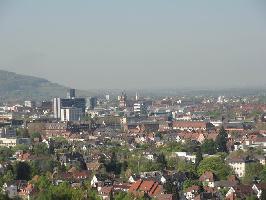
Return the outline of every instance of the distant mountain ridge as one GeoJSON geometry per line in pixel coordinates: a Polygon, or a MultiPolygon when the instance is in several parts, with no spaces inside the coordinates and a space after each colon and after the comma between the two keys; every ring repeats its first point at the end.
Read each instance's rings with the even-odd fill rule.
{"type": "Polygon", "coordinates": [[[66,95],[68,88],[64,86],[62,86],[56,83],[53,83],[45,79],[36,77],[17,74],[16,73],[3,70],[0,70],[0,101],[13,101],[32,100],[30,99],[37,100],[49,100],[53,98],[54,97],[62,97],[66,96],[66,95]]]}

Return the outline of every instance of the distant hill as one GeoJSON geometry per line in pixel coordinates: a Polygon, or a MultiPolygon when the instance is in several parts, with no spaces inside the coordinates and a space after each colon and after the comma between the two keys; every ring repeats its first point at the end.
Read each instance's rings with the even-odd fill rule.
{"type": "Polygon", "coordinates": [[[29,76],[22,75],[11,72],[0,70],[0,101],[17,101],[33,99],[34,100],[49,100],[53,98],[54,97],[65,97],[67,93],[68,88],[55,83],[53,83],[45,79],[29,76]]]}

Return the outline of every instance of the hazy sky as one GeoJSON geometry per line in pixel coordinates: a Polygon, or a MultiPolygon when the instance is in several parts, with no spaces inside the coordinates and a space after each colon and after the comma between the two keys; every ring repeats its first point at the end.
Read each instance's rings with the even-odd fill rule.
{"type": "Polygon", "coordinates": [[[265,0],[133,0],[70,0],[0,0],[0,68],[24,74],[39,76],[64,85],[82,89],[101,88],[174,88],[191,87],[204,88],[221,87],[266,86],[266,5],[265,0]]]}

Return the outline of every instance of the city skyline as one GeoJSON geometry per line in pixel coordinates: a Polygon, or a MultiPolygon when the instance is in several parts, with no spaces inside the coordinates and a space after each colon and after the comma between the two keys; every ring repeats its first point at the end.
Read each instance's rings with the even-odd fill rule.
{"type": "Polygon", "coordinates": [[[118,1],[76,2],[64,1],[51,1],[39,2],[27,0],[22,2],[14,2],[2,0],[0,4],[0,28],[0,69],[11,71],[22,74],[40,77],[66,86],[85,90],[103,88],[111,89],[162,88],[186,88],[207,89],[211,88],[266,87],[264,76],[266,71],[265,62],[266,45],[265,4],[261,1],[228,1],[216,2],[210,1],[190,2],[140,1],[128,2],[118,1]]]}

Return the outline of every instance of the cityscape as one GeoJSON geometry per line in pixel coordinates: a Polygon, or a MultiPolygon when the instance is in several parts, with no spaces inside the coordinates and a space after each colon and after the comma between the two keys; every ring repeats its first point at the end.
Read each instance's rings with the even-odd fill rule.
{"type": "Polygon", "coordinates": [[[70,89],[63,98],[56,97],[49,101],[39,101],[27,100],[22,104],[11,104],[5,103],[0,107],[1,135],[0,141],[1,179],[2,189],[9,199],[48,199],[52,198],[57,199],[156,199],[160,200],[189,199],[243,199],[254,198],[263,199],[266,177],[265,165],[266,139],[266,96],[178,96],[159,98],[150,97],[137,94],[128,98],[126,91],[121,91],[120,96],[112,96],[108,94],[86,98],[76,97],[76,89],[70,89]]]}
{"type": "Polygon", "coordinates": [[[189,1],[139,0],[130,1],[112,0],[83,1],[51,0],[42,1],[30,0],[18,1],[0,0],[0,200],[266,200],[266,32],[265,13],[266,5],[263,0],[231,0],[215,1],[211,0],[189,1]]]}

